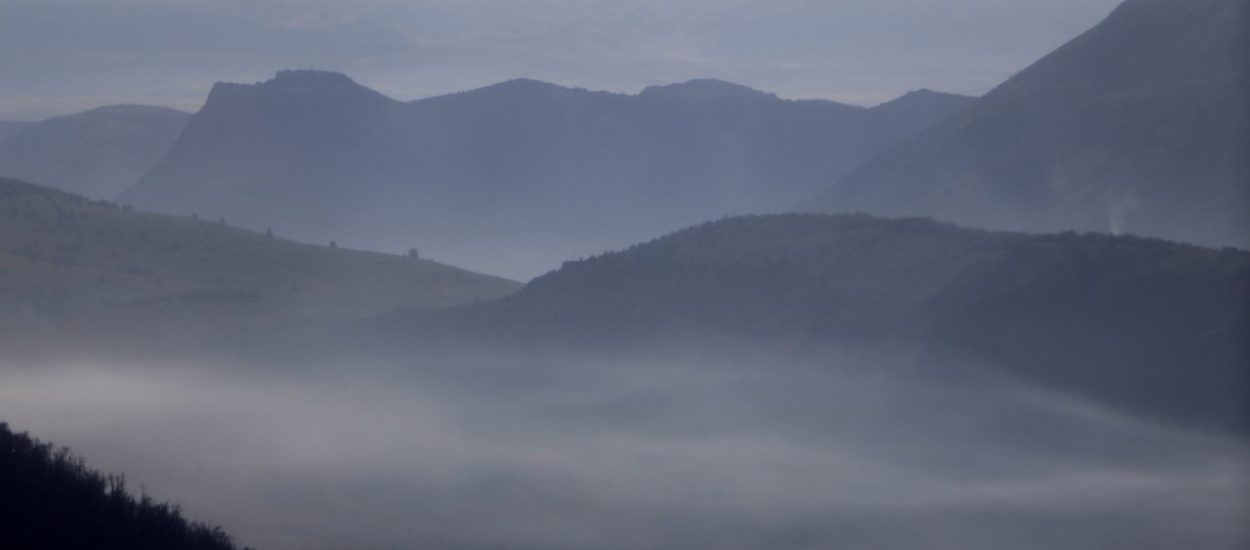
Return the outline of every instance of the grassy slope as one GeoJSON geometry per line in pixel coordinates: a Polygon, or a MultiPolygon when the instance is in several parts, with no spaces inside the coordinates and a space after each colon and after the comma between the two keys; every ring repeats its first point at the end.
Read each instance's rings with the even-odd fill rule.
{"type": "Polygon", "coordinates": [[[329,319],[366,316],[399,307],[447,306],[505,295],[517,289],[517,283],[432,262],[382,254],[301,244],[207,221],[135,212],[17,181],[0,178],[0,327],[40,325],[102,312],[175,307],[233,307],[263,311],[270,314],[329,319]]]}

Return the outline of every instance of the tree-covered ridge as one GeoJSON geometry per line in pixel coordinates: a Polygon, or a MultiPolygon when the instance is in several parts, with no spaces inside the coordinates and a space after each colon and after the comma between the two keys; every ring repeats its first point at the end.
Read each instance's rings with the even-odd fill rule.
{"type": "Polygon", "coordinates": [[[897,331],[968,309],[994,295],[1022,293],[1027,287],[1062,282],[1045,278],[1054,271],[1073,270],[1070,291],[1083,284],[1093,288],[1110,281],[1175,280],[1177,293],[1211,287],[1195,283],[1206,280],[1228,296],[1245,291],[1250,278],[1250,254],[1232,249],[1215,250],[1151,239],[1072,233],[1040,235],[974,230],[924,219],[886,220],[863,215],[795,215],[744,216],[703,224],[622,251],[564,264],[562,269],[538,278],[508,301],[515,308],[527,303],[603,312],[616,323],[630,323],[629,317],[650,317],[649,308],[662,307],[667,316],[680,316],[692,321],[711,321],[758,330],[773,324],[787,324],[830,336],[863,329],[867,322],[897,331]]]}
{"type": "Polygon", "coordinates": [[[91,469],[66,449],[57,449],[26,434],[12,432],[7,424],[0,422],[0,547],[24,550],[64,550],[68,549],[117,550],[232,550],[237,548],[223,529],[184,519],[177,505],[155,501],[148,495],[135,496],[128,490],[122,477],[103,474],[91,469]]]}
{"type": "Polygon", "coordinates": [[[574,262],[531,282],[520,292],[502,300],[450,311],[397,313],[381,321],[414,334],[475,334],[529,344],[556,340],[589,347],[655,345],[705,345],[708,333],[740,341],[794,342],[916,349],[926,357],[983,365],[1129,407],[1188,421],[1247,428],[1243,391],[1250,379],[1250,253],[1232,249],[1210,249],[1144,238],[1072,233],[1040,235],[973,230],[922,219],[888,220],[861,215],[794,215],[736,217],[687,229],[623,251],[574,262]]]}

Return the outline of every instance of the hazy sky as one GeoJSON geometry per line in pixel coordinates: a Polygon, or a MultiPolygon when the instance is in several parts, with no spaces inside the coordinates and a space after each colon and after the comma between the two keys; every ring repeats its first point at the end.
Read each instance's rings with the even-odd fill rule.
{"type": "Polygon", "coordinates": [[[673,0],[145,0],[0,0],[0,119],[35,119],[110,103],[137,102],[197,109],[214,81],[259,81],[281,68],[318,68],[346,72],[361,82],[402,100],[471,88],[521,76],[581,87],[633,92],[647,85],[711,76],[747,84],[788,97],[821,97],[869,105],[920,87],[980,95],[1032,61],[1101,20],[1120,0],[673,0]]]}

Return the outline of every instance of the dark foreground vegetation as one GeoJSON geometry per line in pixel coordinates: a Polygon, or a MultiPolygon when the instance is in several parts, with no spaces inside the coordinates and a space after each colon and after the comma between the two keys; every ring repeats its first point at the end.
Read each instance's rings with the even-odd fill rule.
{"type": "Polygon", "coordinates": [[[57,449],[25,434],[12,432],[6,423],[0,423],[0,548],[23,550],[112,549],[141,550],[231,550],[237,548],[221,529],[186,520],[176,505],[156,502],[146,495],[137,497],[128,492],[123,477],[102,474],[89,468],[65,448],[57,449]]]}

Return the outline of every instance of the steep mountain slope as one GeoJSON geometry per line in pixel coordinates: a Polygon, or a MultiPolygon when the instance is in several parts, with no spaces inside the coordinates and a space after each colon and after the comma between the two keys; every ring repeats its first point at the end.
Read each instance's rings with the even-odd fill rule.
{"type": "Polygon", "coordinates": [[[168,152],[190,115],[183,112],[165,108],[133,105],[121,105],[99,108],[73,115],[58,117],[22,126],[6,140],[0,134],[0,175],[49,186],[97,199],[111,199],[133,184],[168,152]]]}
{"type": "Polygon", "coordinates": [[[882,149],[951,114],[969,99],[956,97],[907,109],[865,109],[824,101],[788,101],[740,86],[710,79],[652,88],[634,96],[570,89],[531,80],[517,80],[467,92],[406,103],[390,100],[335,73],[285,70],[269,81],[253,85],[218,84],[167,158],[121,198],[142,208],[180,214],[224,215],[251,229],[272,226],[297,239],[322,242],[332,239],[372,248],[401,249],[414,244],[442,259],[488,271],[528,276],[548,270],[563,260],[626,245],[655,234],[731,213],[784,210],[882,149]]]}
{"type": "Polygon", "coordinates": [[[0,546],[33,550],[57,550],[66,548],[125,549],[149,548],[201,550],[232,550],[236,547],[222,530],[185,520],[176,506],[152,501],[149,496],[136,497],[131,494],[120,477],[107,476],[87,468],[81,460],[23,433],[13,433],[5,423],[0,422],[0,518],[0,546]]]}
{"type": "Polygon", "coordinates": [[[901,135],[917,135],[926,129],[952,116],[976,101],[965,96],[944,93],[922,88],[895,99],[872,108],[872,110],[881,121],[882,127],[887,131],[901,135]]]}
{"type": "Polygon", "coordinates": [[[379,313],[404,304],[411,306],[443,306],[502,296],[516,289],[516,283],[423,260],[302,244],[226,226],[220,222],[134,212],[108,203],[95,202],[55,190],[0,178],[0,325],[0,335],[12,336],[24,329],[34,330],[69,323],[110,322],[162,312],[181,313],[227,309],[249,314],[321,319],[353,318],[379,313]]]}
{"type": "Polygon", "coordinates": [[[1037,236],[982,232],[919,219],[889,221],[863,216],[786,215],[736,218],[688,229],[631,249],[565,265],[505,299],[446,311],[413,311],[390,314],[377,322],[407,337],[423,334],[442,340],[457,334],[533,345],[553,342],[596,349],[660,345],[705,346],[708,335],[740,341],[819,342],[842,346],[917,349],[955,364],[984,364],[1122,405],[1177,418],[1247,428],[1245,389],[1250,372],[1250,254],[1231,249],[1213,250],[1138,238],[1069,234],[1037,236]]]}
{"type": "Polygon", "coordinates": [[[816,210],[929,216],[969,225],[1037,231],[1072,229],[1151,235],[1209,245],[1250,245],[1250,17],[1245,0],[1127,0],[1103,22],[1015,76],[964,111],[870,161],[838,182],[831,191],[805,207],[816,210]]]}

